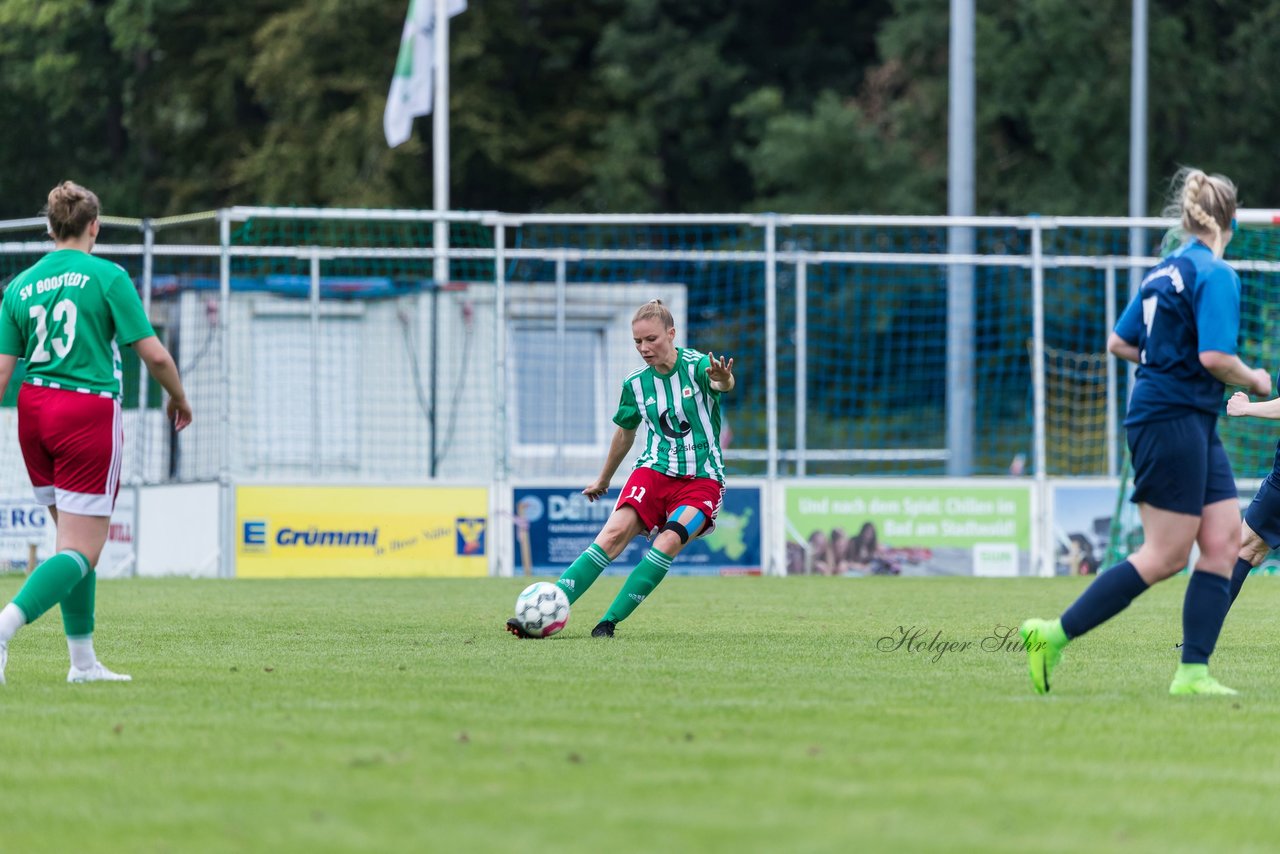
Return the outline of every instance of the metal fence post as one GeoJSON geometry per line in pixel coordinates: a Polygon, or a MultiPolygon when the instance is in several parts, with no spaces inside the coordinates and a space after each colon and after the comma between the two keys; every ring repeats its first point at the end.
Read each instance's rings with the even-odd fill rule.
{"type": "Polygon", "coordinates": [[[765,221],[765,266],[766,310],[765,314],[766,364],[767,471],[767,477],[771,482],[777,478],[779,447],[777,408],[778,404],[777,369],[777,335],[778,331],[777,306],[777,215],[769,214],[765,221]]]}
{"type": "MultiPolygon", "coordinates": [[[[134,480],[137,484],[145,479],[145,468],[146,452],[149,448],[146,412],[149,383],[149,374],[145,366],[140,362],[138,384],[138,421],[136,445],[138,455],[134,480]]],[[[145,315],[150,319],[150,312],[153,292],[154,228],[150,219],[144,219],[142,227],[143,233],[143,257],[141,297],[145,315]]]]}
{"type": "MultiPolygon", "coordinates": [[[[490,505],[495,511],[491,516],[495,536],[491,538],[493,553],[490,559],[490,575],[503,575],[513,525],[503,524],[502,508],[507,508],[514,520],[515,508],[508,504],[509,487],[508,480],[507,448],[509,433],[507,422],[506,391],[507,380],[506,373],[506,254],[505,250],[506,224],[500,220],[494,222],[494,279],[495,283],[493,397],[494,415],[494,468],[493,487],[496,493],[491,497],[490,505]]],[[[510,573],[514,576],[514,561],[510,573]]]]}
{"type": "MultiPolygon", "coordinates": [[[[1107,443],[1106,454],[1107,476],[1116,478],[1119,473],[1117,424],[1118,418],[1116,397],[1117,393],[1117,360],[1105,354],[1106,400],[1106,431],[1107,443]]],[[[1105,317],[1106,329],[1108,333],[1116,326],[1116,270],[1114,264],[1108,263],[1105,269],[1105,317]]]]}
{"type": "Polygon", "coordinates": [[[223,209],[218,212],[220,250],[219,255],[219,268],[220,298],[219,316],[221,324],[220,392],[221,404],[220,423],[219,484],[223,523],[221,527],[219,573],[220,577],[234,577],[235,497],[234,493],[232,456],[231,377],[230,303],[231,283],[230,211],[223,209]]]}
{"type": "MultiPolygon", "coordinates": [[[[1044,265],[1042,224],[1036,220],[1031,223],[1033,303],[1033,373],[1034,468],[1036,517],[1033,521],[1033,532],[1044,532],[1047,483],[1045,358],[1044,305],[1044,265]]],[[[1032,574],[1047,574],[1052,564],[1043,563],[1039,568],[1032,566],[1032,574]]],[[[1044,561],[1045,555],[1033,552],[1033,562],[1037,560],[1044,561]]]]}
{"type": "MultiPolygon", "coordinates": [[[[566,335],[567,292],[567,254],[562,250],[555,255],[555,325],[556,339],[563,348],[566,335]]],[[[556,471],[563,471],[564,467],[563,451],[564,439],[564,426],[567,415],[565,406],[566,362],[565,358],[556,358],[555,438],[556,452],[556,471]]]]}
{"type": "MultiPolygon", "coordinates": [[[[777,482],[779,457],[777,359],[778,314],[777,309],[777,215],[769,214],[765,222],[765,259],[766,315],[765,320],[766,360],[767,478],[763,495],[767,507],[779,506],[777,497],[779,489],[777,482]]],[[[779,561],[779,556],[769,551],[769,557],[761,562],[772,562],[772,566],[765,565],[765,573],[785,572],[785,564],[779,561]]],[[[768,546],[767,540],[762,545],[768,546]]]]}
{"type": "MultiPolygon", "coordinates": [[[[147,403],[149,373],[145,365],[139,359],[138,396],[135,424],[135,447],[137,455],[132,480],[134,499],[132,527],[133,556],[132,575],[138,575],[138,548],[141,518],[141,492],[146,473],[145,469],[149,439],[147,403]]],[[[149,320],[153,291],[154,227],[150,219],[144,219],[142,223],[143,243],[142,289],[141,296],[145,315],[149,320]]]]}
{"type": "Polygon", "coordinates": [[[795,396],[796,444],[795,476],[804,477],[806,473],[807,389],[807,274],[808,262],[801,256],[796,263],[796,334],[795,338],[796,358],[795,396]]]}
{"type": "Polygon", "coordinates": [[[506,227],[504,222],[498,221],[494,227],[495,265],[495,291],[494,336],[495,360],[494,368],[495,446],[494,450],[495,476],[498,481],[505,481],[508,475],[508,436],[506,394],[506,305],[506,255],[505,251],[506,227]]]}
{"type": "Polygon", "coordinates": [[[320,474],[321,435],[320,376],[316,368],[319,364],[321,330],[320,325],[320,307],[321,263],[319,247],[313,247],[309,253],[310,280],[309,293],[309,331],[311,355],[311,448],[310,461],[312,478],[320,474]]]}

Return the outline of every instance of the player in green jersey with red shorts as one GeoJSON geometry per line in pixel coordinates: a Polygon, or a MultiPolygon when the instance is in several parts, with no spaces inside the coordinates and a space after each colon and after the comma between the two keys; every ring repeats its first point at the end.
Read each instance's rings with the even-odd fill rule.
{"type": "Polygon", "coordinates": [[[127,681],[131,677],[111,672],[97,660],[92,641],[95,619],[96,564],[104,546],[118,489],[123,443],[121,406],[122,372],[118,341],[133,346],[150,373],[170,395],[166,413],[177,431],[189,425],[192,415],[174,361],[155,334],[132,281],[120,266],[90,255],[100,230],[98,198],[91,192],[69,181],[50,191],[46,213],[55,250],[8,283],[0,303],[0,396],[6,389],[20,358],[26,360],[26,375],[18,397],[19,440],[37,502],[49,507],[57,528],[57,553],[34,569],[12,602],[0,610],[0,681],[3,685],[9,644],[18,629],[60,604],[71,660],[68,682],[127,681]]]}
{"type": "MultiPolygon", "coordinates": [[[[592,502],[604,496],[614,474],[634,444],[637,427],[643,422],[647,429],[646,445],[621,493],[614,510],[592,545],[569,566],[557,583],[574,603],[637,535],[648,534],[654,539],[651,549],[629,575],[621,590],[592,632],[592,637],[613,637],[617,623],[628,617],[662,580],[678,553],[692,540],[711,531],[723,500],[724,464],[719,438],[721,425],[720,396],[734,389],[733,360],[675,346],[673,314],[658,299],[639,308],[632,321],[633,341],[646,366],[633,372],[623,383],[619,407],[613,419],[617,427],[602,472],[583,492],[592,502]]],[[[514,618],[507,623],[507,630],[520,637],[528,637],[514,618]]]]}

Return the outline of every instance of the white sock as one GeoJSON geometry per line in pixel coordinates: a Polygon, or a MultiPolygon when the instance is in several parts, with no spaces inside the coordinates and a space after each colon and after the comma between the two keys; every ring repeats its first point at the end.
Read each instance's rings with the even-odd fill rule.
{"type": "Polygon", "coordinates": [[[26,624],[26,619],[21,609],[13,603],[8,603],[0,612],[0,643],[8,643],[19,629],[26,624]]]}
{"type": "Polygon", "coordinates": [[[97,661],[93,645],[92,635],[81,637],[66,637],[72,666],[81,670],[86,670],[92,667],[97,661]]]}

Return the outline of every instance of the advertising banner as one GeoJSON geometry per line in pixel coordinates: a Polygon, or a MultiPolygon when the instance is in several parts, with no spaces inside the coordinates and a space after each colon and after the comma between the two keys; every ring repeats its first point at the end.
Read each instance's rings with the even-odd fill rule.
{"type": "Polygon", "coordinates": [[[1031,574],[1032,484],[987,484],[980,482],[940,481],[932,483],[870,479],[853,481],[836,481],[829,485],[787,485],[784,496],[786,574],[861,575],[973,575],[1006,576],[1031,574]]]}
{"type": "Polygon", "coordinates": [[[0,497],[0,562],[11,568],[29,571],[34,567],[28,566],[34,548],[36,562],[53,555],[56,548],[56,530],[53,520],[46,507],[31,500],[31,492],[29,488],[22,491],[25,497],[0,497]]]}
{"type": "Polygon", "coordinates": [[[489,506],[487,488],[455,487],[303,487],[243,486],[236,489],[236,576],[244,578],[318,577],[394,577],[427,576],[478,577],[488,575],[487,536],[489,506]]]}
{"type": "MultiPolygon", "coordinates": [[[[0,498],[0,563],[14,570],[31,571],[30,561],[33,556],[37,564],[55,554],[57,546],[56,527],[48,508],[27,498],[0,498]]],[[[108,537],[96,567],[99,578],[121,577],[131,573],[133,564],[133,533],[135,506],[133,489],[127,487],[121,489],[109,525],[108,537]]]]}
{"type": "MultiPolygon", "coordinates": [[[[513,492],[513,505],[515,509],[514,564],[516,574],[524,574],[529,565],[533,574],[557,576],[593,542],[614,508],[621,490],[611,488],[602,499],[590,503],[577,487],[516,487],[513,492]]],[[[708,535],[694,540],[683,549],[672,565],[671,573],[679,575],[754,575],[762,573],[761,489],[754,487],[728,487],[715,530],[708,535]]],[[[650,544],[645,538],[636,538],[612,564],[606,574],[627,574],[640,561],[650,544]]]]}
{"type": "MultiPolygon", "coordinates": [[[[1089,575],[1105,569],[1112,533],[1123,537],[1134,525],[1123,525],[1113,530],[1113,520],[1118,509],[1122,520],[1137,522],[1137,511],[1125,500],[1120,500],[1118,480],[1084,482],[1056,482],[1052,484],[1052,533],[1050,545],[1053,557],[1053,574],[1058,575],[1089,575]]],[[[1117,546],[1125,553],[1129,553],[1128,543],[1120,542],[1117,546]]],[[[1135,532],[1140,539],[1141,534],[1140,529],[1135,532]]]]}
{"type": "MultiPolygon", "coordinates": [[[[1124,493],[1120,493],[1120,481],[1108,479],[1053,480],[1049,484],[1052,527],[1049,545],[1054,575],[1087,575],[1106,570],[1139,549],[1143,543],[1144,533],[1138,508],[1130,499],[1133,492],[1132,480],[1126,482],[1124,493]]],[[[1260,487],[1260,480],[1242,480],[1237,482],[1240,509],[1243,515],[1260,487]]],[[[1254,575],[1280,575],[1280,549],[1269,553],[1254,570],[1254,575]]],[[[1195,565],[1199,556],[1199,547],[1193,543],[1184,573],[1195,565]]]]}

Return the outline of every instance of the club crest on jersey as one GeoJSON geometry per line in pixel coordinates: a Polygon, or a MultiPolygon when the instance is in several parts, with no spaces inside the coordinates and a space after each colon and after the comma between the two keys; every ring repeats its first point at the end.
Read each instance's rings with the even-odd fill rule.
{"type": "Polygon", "coordinates": [[[693,395],[693,391],[692,387],[686,386],[682,388],[682,398],[691,398],[693,395]]]}

